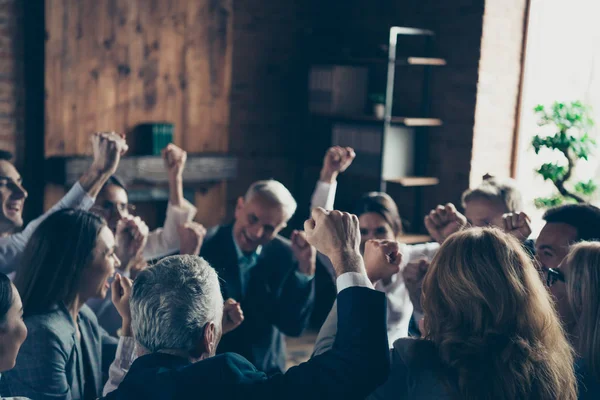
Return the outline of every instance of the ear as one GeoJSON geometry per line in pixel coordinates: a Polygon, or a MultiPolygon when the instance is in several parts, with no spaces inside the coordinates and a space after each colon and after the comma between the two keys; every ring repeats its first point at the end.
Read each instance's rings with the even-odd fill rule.
{"type": "Polygon", "coordinates": [[[195,343],[194,348],[190,354],[190,358],[197,360],[199,360],[211,357],[216,354],[217,340],[217,334],[215,324],[211,321],[205,325],[202,334],[198,338],[195,343]]]}
{"type": "Polygon", "coordinates": [[[239,197],[236,204],[235,213],[235,217],[237,220],[240,216],[240,214],[244,207],[245,203],[244,199],[243,197],[239,197]]]}

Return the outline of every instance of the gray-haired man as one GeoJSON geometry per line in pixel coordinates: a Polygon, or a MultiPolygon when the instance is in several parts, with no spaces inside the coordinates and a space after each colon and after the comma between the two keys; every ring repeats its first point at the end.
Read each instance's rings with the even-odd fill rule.
{"type": "MultiPolygon", "coordinates": [[[[272,399],[363,398],[386,379],[389,371],[389,352],[387,342],[384,294],[374,290],[367,276],[359,249],[360,237],[357,217],[335,211],[329,212],[315,208],[310,219],[305,224],[309,242],[330,258],[337,276],[338,298],[338,324],[337,335],[331,350],[287,371],[286,375],[278,374],[270,378],[258,371],[244,358],[236,354],[228,353],[214,356],[221,336],[221,320],[223,313],[223,301],[216,272],[203,260],[192,256],[176,256],[167,258],[141,273],[134,283],[131,301],[132,325],[136,340],[149,354],[140,357],[132,365],[118,389],[108,394],[106,399],[185,399],[195,397],[229,399],[272,399]]],[[[384,246],[373,246],[385,268],[397,271],[399,254],[387,254],[384,246]]]]}
{"type": "Polygon", "coordinates": [[[291,242],[278,235],[295,212],[297,203],[284,185],[274,179],[252,183],[245,196],[239,198],[235,212],[235,221],[233,225],[218,226],[207,233],[200,255],[207,260],[217,272],[223,283],[221,288],[224,298],[227,299],[225,321],[239,322],[243,311],[243,321],[239,327],[223,337],[218,352],[235,352],[245,357],[260,370],[270,374],[283,371],[285,367],[285,345],[282,333],[292,337],[300,335],[308,322],[314,301],[314,277],[316,261],[316,250],[307,243],[305,233],[294,231],[291,242]]]}

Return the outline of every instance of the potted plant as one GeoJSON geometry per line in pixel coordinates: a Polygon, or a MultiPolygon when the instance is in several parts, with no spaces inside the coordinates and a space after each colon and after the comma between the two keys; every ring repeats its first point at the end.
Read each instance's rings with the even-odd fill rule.
{"type": "Polygon", "coordinates": [[[544,105],[538,105],[534,110],[539,119],[538,126],[543,127],[550,126],[554,128],[555,133],[547,136],[535,135],[532,141],[533,148],[536,154],[545,148],[562,153],[564,157],[562,162],[549,162],[542,164],[536,172],[542,176],[544,180],[550,180],[559,192],[550,197],[543,197],[535,199],[535,205],[539,208],[551,207],[565,203],[586,203],[596,190],[597,186],[592,180],[586,181],[572,182],[573,172],[578,161],[582,159],[587,160],[595,146],[595,141],[590,137],[588,132],[592,127],[594,123],[590,113],[590,109],[578,101],[568,103],[555,102],[548,110],[544,105]]]}
{"type": "Polygon", "coordinates": [[[373,113],[377,119],[383,119],[385,115],[385,95],[382,93],[374,93],[369,95],[369,99],[372,104],[373,108],[373,113]]]}

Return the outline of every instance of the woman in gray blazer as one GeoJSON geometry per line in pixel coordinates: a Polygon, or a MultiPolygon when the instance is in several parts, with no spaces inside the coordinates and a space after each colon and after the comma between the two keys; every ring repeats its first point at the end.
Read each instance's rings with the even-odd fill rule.
{"type": "Polygon", "coordinates": [[[115,239],[103,219],[89,212],[78,210],[62,210],[48,217],[38,228],[27,245],[21,267],[15,279],[15,285],[21,294],[26,325],[29,333],[18,355],[15,368],[5,374],[0,382],[0,394],[5,395],[18,395],[38,399],[94,399],[100,396],[103,384],[102,361],[112,362],[117,342],[100,327],[94,314],[85,304],[88,299],[106,296],[109,286],[108,280],[120,264],[115,254],[115,239]],[[112,348],[112,356],[102,358],[107,346],[112,348]]]}

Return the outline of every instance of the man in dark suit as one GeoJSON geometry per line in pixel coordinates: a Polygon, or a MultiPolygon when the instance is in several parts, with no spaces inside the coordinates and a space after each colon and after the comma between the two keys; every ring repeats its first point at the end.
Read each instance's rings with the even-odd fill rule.
{"type": "Polygon", "coordinates": [[[200,254],[217,272],[222,282],[222,293],[227,302],[225,306],[225,320],[233,324],[242,322],[238,329],[224,335],[217,353],[234,352],[245,357],[261,371],[271,374],[284,371],[285,365],[285,344],[283,334],[290,336],[299,336],[307,324],[311,314],[314,300],[314,280],[316,257],[316,250],[306,242],[305,232],[293,231],[291,242],[278,234],[285,226],[296,210],[296,202],[285,186],[274,180],[256,182],[250,187],[245,196],[238,199],[234,224],[216,227],[207,233],[200,254]]]}
{"type": "MultiPolygon", "coordinates": [[[[359,250],[360,236],[357,216],[335,211],[329,212],[319,208],[312,211],[312,219],[304,223],[308,241],[331,260],[337,276],[338,298],[338,330],[332,349],[282,374],[277,374],[269,378],[241,356],[231,353],[215,355],[221,334],[221,321],[223,314],[223,302],[216,273],[205,260],[192,256],[172,256],[142,272],[134,283],[131,299],[132,326],[137,343],[149,353],[135,360],[120,386],[105,398],[110,399],[170,399],[209,398],[214,395],[221,399],[353,399],[363,398],[385,381],[389,372],[389,353],[386,330],[386,302],[384,294],[374,290],[366,274],[363,260],[359,250]]],[[[377,258],[397,269],[399,257],[381,254],[377,258]]],[[[385,253],[384,246],[376,248],[385,253]]]]}

